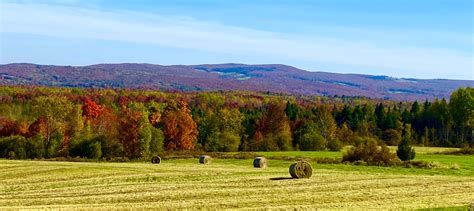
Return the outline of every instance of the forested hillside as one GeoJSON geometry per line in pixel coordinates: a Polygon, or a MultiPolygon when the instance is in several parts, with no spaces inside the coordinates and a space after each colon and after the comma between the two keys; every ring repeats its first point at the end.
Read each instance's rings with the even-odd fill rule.
{"type": "Polygon", "coordinates": [[[73,88],[21,87],[0,87],[0,157],[19,158],[31,158],[67,156],[74,157],[103,158],[126,157],[134,159],[139,158],[147,158],[164,150],[244,151],[313,150],[338,150],[344,145],[354,144],[369,138],[379,139],[389,145],[397,145],[403,138],[415,145],[426,146],[462,146],[473,145],[474,115],[474,88],[462,88],[452,93],[450,99],[437,99],[433,101],[415,102],[403,102],[357,98],[332,98],[317,96],[297,96],[248,92],[167,92],[144,90],[85,89],[73,88]]]}
{"type": "Polygon", "coordinates": [[[324,72],[312,72],[285,65],[272,64],[258,65],[234,64],[182,65],[165,66],[161,65],[128,63],[120,64],[101,64],[86,66],[63,66],[28,64],[21,63],[0,65],[0,85],[31,85],[91,88],[120,88],[149,89],[175,91],[233,91],[238,90],[279,93],[298,95],[342,96],[360,96],[374,98],[397,100],[421,100],[439,98],[448,98],[451,92],[459,88],[473,85],[473,80],[458,80],[397,78],[382,76],[355,74],[343,74],[324,72]]]}

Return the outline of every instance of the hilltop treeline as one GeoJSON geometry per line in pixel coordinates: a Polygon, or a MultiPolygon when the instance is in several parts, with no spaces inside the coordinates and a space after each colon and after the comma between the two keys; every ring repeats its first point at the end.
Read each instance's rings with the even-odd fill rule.
{"type": "Polygon", "coordinates": [[[164,150],[245,151],[310,150],[338,150],[344,145],[361,143],[369,137],[380,140],[389,145],[396,145],[404,138],[416,145],[431,146],[462,146],[473,145],[474,115],[474,88],[463,88],[453,92],[449,101],[441,99],[430,102],[398,102],[345,97],[337,98],[280,95],[249,92],[204,92],[190,93],[137,90],[89,89],[32,87],[0,87],[0,157],[17,158],[46,158],[62,156],[96,158],[128,157],[133,159],[140,158],[147,158],[164,150]]]}

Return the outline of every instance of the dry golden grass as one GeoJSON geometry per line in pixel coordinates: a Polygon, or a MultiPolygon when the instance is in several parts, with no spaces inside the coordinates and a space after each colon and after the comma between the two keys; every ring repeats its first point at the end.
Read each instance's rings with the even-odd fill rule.
{"type": "Polygon", "coordinates": [[[215,160],[211,165],[199,165],[196,159],[164,160],[159,166],[148,163],[115,163],[28,161],[20,161],[0,160],[0,209],[14,209],[79,208],[83,209],[94,208],[108,209],[133,208],[191,209],[204,208],[254,208],[258,209],[271,208],[324,208],[368,209],[417,208],[466,206],[474,201],[474,177],[439,175],[435,176],[415,174],[406,175],[387,172],[382,173],[328,169],[319,169],[317,165],[313,165],[313,176],[309,179],[288,179],[288,167],[292,162],[282,161],[269,161],[269,167],[265,169],[253,169],[252,160],[215,160]]]}

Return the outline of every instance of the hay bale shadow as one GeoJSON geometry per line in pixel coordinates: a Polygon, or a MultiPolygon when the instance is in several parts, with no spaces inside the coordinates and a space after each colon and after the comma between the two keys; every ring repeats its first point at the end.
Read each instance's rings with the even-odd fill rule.
{"type": "Polygon", "coordinates": [[[294,178],[291,177],[277,177],[273,178],[270,178],[270,180],[290,180],[294,178]]]}

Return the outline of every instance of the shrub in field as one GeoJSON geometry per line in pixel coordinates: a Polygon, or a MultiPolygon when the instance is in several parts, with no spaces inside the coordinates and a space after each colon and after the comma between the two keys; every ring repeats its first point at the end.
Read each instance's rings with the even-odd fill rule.
{"type": "Polygon", "coordinates": [[[27,155],[28,158],[40,158],[44,157],[45,153],[45,150],[43,142],[44,139],[42,135],[38,134],[34,136],[29,138],[28,138],[26,143],[25,148],[27,155]]]}
{"type": "Polygon", "coordinates": [[[103,142],[101,142],[102,146],[101,144],[102,157],[109,159],[112,158],[116,157],[120,157],[124,156],[124,150],[123,145],[122,145],[116,140],[111,140],[107,139],[103,142]]]}
{"type": "Polygon", "coordinates": [[[395,154],[391,153],[386,145],[372,138],[366,138],[365,141],[349,149],[343,156],[343,161],[354,162],[359,161],[363,161],[370,165],[392,165],[398,161],[395,154]]]}
{"type": "Polygon", "coordinates": [[[414,167],[419,168],[424,168],[429,169],[440,168],[442,167],[441,164],[435,161],[430,162],[426,161],[406,161],[401,164],[401,165],[408,168],[414,167]]]}
{"type": "Polygon", "coordinates": [[[45,157],[50,158],[59,156],[60,155],[59,151],[60,153],[61,144],[64,139],[64,133],[63,135],[60,131],[56,131],[50,135],[49,141],[45,138],[46,143],[45,144],[45,157]]]}
{"type": "Polygon", "coordinates": [[[15,152],[14,151],[10,151],[8,152],[6,157],[9,159],[18,159],[15,152]]]}
{"type": "Polygon", "coordinates": [[[88,158],[97,159],[101,157],[102,155],[101,147],[101,143],[99,142],[91,142],[88,147],[90,151],[89,150],[88,158]]]}
{"type": "Polygon", "coordinates": [[[306,133],[299,139],[299,144],[300,150],[305,151],[316,151],[325,150],[325,144],[324,139],[320,134],[315,131],[310,132],[306,133]]]}
{"type": "Polygon", "coordinates": [[[343,146],[340,140],[336,138],[331,140],[330,140],[328,144],[328,147],[329,151],[339,151],[341,150],[343,146]]]}
{"type": "Polygon", "coordinates": [[[346,144],[350,144],[354,143],[355,135],[353,131],[348,127],[346,123],[343,123],[336,131],[336,136],[342,143],[346,144]]]}
{"type": "Polygon", "coordinates": [[[17,159],[36,158],[40,158],[44,156],[45,152],[45,147],[43,141],[42,135],[38,135],[30,138],[26,138],[22,136],[12,136],[0,138],[0,157],[6,158],[17,159]]]}
{"type": "Polygon", "coordinates": [[[221,132],[219,135],[219,143],[218,145],[220,150],[219,151],[227,152],[231,152],[238,151],[238,148],[240,144],[240,136],[239,136],[236,134],[228,132],[221,132]]]}
{"type": "Polygon", "coordinates": [[[100,158],[102,155],[102,149],[101,144],[103,141],[103,137],[97,137],[88,140],[84,140],[76,141],[72,142],[71,145],[69,152],[71,156],[76,157],[76,156],[89,158],[96,159],[100,158]]]}
{"type": "Polygon", "coordinates": [[[470,147],[466,147],[462,148],[458,150],[452,151],[440,152],[440,154],[455,155],[474,155],[474,148],[470,147]]]}
{"type": "Polygon", "coordinates": [[[396,152],[399,159],[403,161],[411,160],[414,159],[416,154],[414,149],[410,146],[408,138],[404,138],[400,144],[398,146],[397,152],[396,152]]]}
{"type": "Polygon", "coordinates": [[[398,131],[394,129],[388,129],[383,132],[382,139],[387,145],[393,145],[391,146],[398,145],[402,139],[401,133],[398,131]]]}
{"type": "Polygon", "coordinates": [[[27,154],[25,148],[26,144],[26,140],[27,139],[22,136],[10,136],[8,137],[0,138],[0,157],[4,158],[15,159],[23,159],[27,158],[27,154]]]}
{"type": "Polygon", "coordinates": [[[352,145],[357,146],[361,144],[362,144],[366,143],[368,139],[373,139],[373,138],[361,136],[354,136],[352,141],[352,145]]]}

